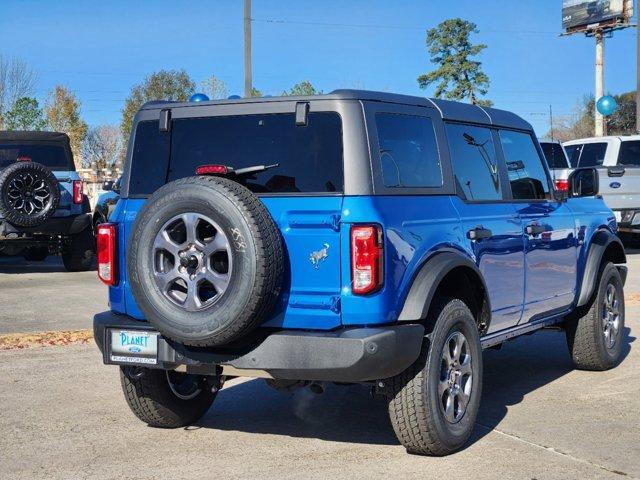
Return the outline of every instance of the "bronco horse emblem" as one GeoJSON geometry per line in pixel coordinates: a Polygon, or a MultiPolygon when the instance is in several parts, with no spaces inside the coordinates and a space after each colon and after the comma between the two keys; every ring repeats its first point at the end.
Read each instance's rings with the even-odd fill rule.
{"type": "Polygon", "coordinates": [[[322,250],[315,251],[311,253],[309,258],[315,269],[319,269],[320,263],[325,260],[328,256],[328,252],[330,245],[324,242],[322,250]]]}

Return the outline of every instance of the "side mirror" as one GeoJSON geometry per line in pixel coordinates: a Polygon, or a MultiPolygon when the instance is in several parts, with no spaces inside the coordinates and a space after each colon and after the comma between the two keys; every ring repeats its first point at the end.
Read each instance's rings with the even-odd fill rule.
{"type": "Polygon", "coordinates": [[[594,168],[581,168],[573,171],[568,178],[569,187],[568,198],[596,196],[599,192],[599,177],[598,170],[594,168]]]}
{"type": "Polygon", "coordinates": [[[121,178],[117,178],[119,179],[114,183],[113,182],[112,190],[114,193],[119,194],[121,189],[120,188],[121,178]]]}
{"type": "Polygon", "coordinates": [[[102,190],[107,191],[109,191],[113,189],[113,182],[111,181],[105,181],[102,186],[102,190]]]}

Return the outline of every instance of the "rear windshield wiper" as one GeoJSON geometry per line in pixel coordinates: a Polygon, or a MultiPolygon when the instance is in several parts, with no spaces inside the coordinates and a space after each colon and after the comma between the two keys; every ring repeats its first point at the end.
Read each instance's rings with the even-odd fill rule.
{"type": "Polygon", "coordinates": [[[246,167],[238,169],[229,168],[229,173],[236,176],[241,176],[250,175],[264,171],[269,169],[278,167],[280,165],[277,163],[269,165],[258,165],[246,167]]]}

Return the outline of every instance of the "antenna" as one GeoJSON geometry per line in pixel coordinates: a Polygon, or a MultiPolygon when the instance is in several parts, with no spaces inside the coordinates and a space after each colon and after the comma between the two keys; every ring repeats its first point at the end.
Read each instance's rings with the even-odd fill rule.
{"type": "Polygon", "coordinates": [[[555,160],[555,139],[554,132],[553,113],[552,106],[550,103],[549,108],[550,129],[551,143],[551,163],[553,168],[550,168],[552,173],[552,177],[554,188],[555,190],[557,183],[555,168],[556,163],[555,160]]]}

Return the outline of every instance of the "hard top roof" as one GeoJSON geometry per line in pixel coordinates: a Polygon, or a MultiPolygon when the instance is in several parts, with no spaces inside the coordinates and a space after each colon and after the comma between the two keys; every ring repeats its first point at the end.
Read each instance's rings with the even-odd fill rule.
{"type": "Polygon", "coordinates": [[[334,91],[329,94],[310,96],[287,96],[231,99],[200,102],[178,102],[156,101],[148,102],[142,106],[140,110],[153,110],[167,108],[195,107],[209,105],[221,105],[255,103],[312,101],[325,100],[354,100],[383,102],[427,107],[436,109],[444,120],[477,123],[524,130],[532,130],[531,125],[516,114],[503,110],[485,107],[459,102],[445,100],[391,93],[360,90],[343,89],[334,91]]]}
{"type": "Polygon", "coordinates": [[[50,142],[54,143],[63,142],[69,143],[69,138],[66,133],[43,131],[0,131],[0,141],[18,141],[41,142],[50,142]]]}

